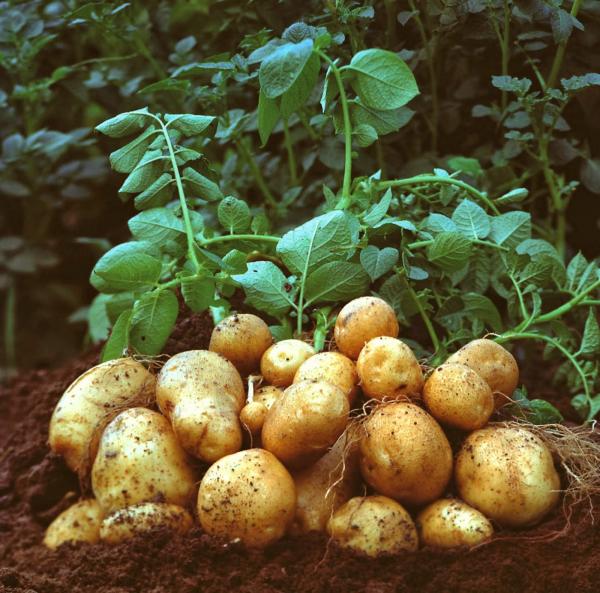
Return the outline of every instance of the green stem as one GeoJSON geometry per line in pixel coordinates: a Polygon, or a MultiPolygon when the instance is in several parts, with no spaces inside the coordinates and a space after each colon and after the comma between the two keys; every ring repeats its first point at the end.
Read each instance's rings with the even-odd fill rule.
{"type": "Polygon", "coordinates": [[[235,143],[242,157],[250,169],[255,181],[265,200],[271,207],[276,208],[277,206],[277,202],[267,185],[262,173],[252,155],[245,144],[243,140],[236,140],[235,143]]]}
{"type": "Polygon", "coordinates": [[[269,235],[243,234],[233,234],[229,235],[225,235],[203,240],[199,243],[202,246],[218,243],[239,240],[250,240],[270,242],[275,243],[279,242],[280,238],[281,237],[269,235]]]}
{"type": "Polygon", "coordinates": [[[292,142],[288,126],[288,121],[286,117],[283,120],[284,142],[287,152],[288,158],[288,162],[290,174],[290,182],[292,186],[298,185],[297,168],[295,156],[293,150],[292,142]]]}
{"type": "Polygon", "coordinates": [[[14,281],[9,285],[6,295],[5,302],[4,342],[5,344],[5,358],[7,370],[11,371],[16,368],[16,287],[14,281]]]}
{"type": "MultiPolygon", "coordinates": [[[[509,277],[514,287],[517,294],[521,311],[521,314],[523,318],[523,322],[521,323],[526,323],[528,326],[531,322],[531,316],[528,311],[526,307],[522,292],[518,284],[513,275],[509,273],[509,277]]],[[[520,329],[526,329],[524,327],[520,329]]]]}
{"type": "Polygon", "coordinates": [[[303,126],[307,132],[310,138],[314,141],[318,140],[319,138],[318,134],[314,131],[310,124],[309,120],[307,118],[305,113],[301,109],[297,114],[303,126]]]}
{"type": "MultiPolygon", "coordinates": [[[[546,83],[546,88],[554,88],[558,80],[562,66],[569,38],[569,37],[561,42],[558,47],[552,64],[551,70],[546,83]]],[[[582,0],[574,0],[570,13],[571,17],[576,17],[582,4],[582,0]]]]}
{"type": "Polygon", "coordinates": [[[313,243],[317,232],[319,228],[319,224],[316,224],[313,232],[310,241],[307,251],[307,255],[301,281],[297,309],[297,333],[299,337],[302,333],[303,321],[304,296],[305,287],[310,259],[310,255],[312,251],[313,243]]]}
{"type": "Polygon", "coordinates": [[[406,285],[409,293],[414,302],[423,321],[425,325],[431,340],[433,347],[434,351],[434,355],[439,351],[440,347],[440,341],[438,337],[432,322],[417,296],[415,292],[412,288],[407,281],[406,285]]]}
{"type": "MultiPolygon", "coordinates": [[[[470,239],[471,243],[487,247],[490,247],[499,251],[510,251],[507,247],[493,243],[489,241],[477,239],[470,239]]],[[[422,247],[426,247],[434,243],[433,239],[417,241],[408,244],[407,247],[412,250],[417,249],[422,247]]]]}

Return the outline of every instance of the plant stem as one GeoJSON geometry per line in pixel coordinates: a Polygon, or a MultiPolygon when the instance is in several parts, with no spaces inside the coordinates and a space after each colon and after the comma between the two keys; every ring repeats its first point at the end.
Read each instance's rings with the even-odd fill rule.
{"type": "Polygon", "coordinates": [[[440,341],[438,337],[432,322],[417,296],[415,292],[408,282],[406,282],[407,289],[416,306],[429,334],[433,347],[434,351],[434,355],[439,351],[440,347],[440,341]]]}
{"type": "MultiPolygon", "coordinates": [[[[509,251],[509,248],[489,241],[477,239],[470,239],[471,243],[478,245],[489,247],[493,248],[500,251],[509,251]]],[[[434,243],[433,239],[417,241],[408,244],[407,247],[412,250],[413,249],[417,249],[422,247],[426,247],[434,243]]]]}
{"type": "Polygon", "coordinates": [[[302,333],[303,321],[304,296],[307,273],[314,240],[317,232],[319,228],[319,224],[316,224],[307,250],[307,255],[300,285],[300,289],[297,308],[297,333],[299,337],[302,333]]]}
{"type": "Polygon", "coordinates": [[[16,332],[15,328],[16,322],[16,287],[14,281],[10,283],[6,293],[5,302],[4,340],[5,348],[5,359],[7,370],[10,372],[16,368],[16,332]]]}
{"type": "MultiPolygon", "coordinates": [[[[546,88],[552,88],[556,85],[560,72],[566,51],[567,44],[570,36],[560,43],[557,49],[552,65],[551,70],[546,83],[546,88]]],[[[582,4],[582,0],[574,0],[570,13],[571,17],[576,17],[582,4]]]]}
{"type": "Polygon", "coordinates": [[[287,118],[283,118],[284,141],[287,152],[288,158],[288,162],[290,174],[290,182],[292,186],[296,186],[298,184],[297,169],[296,161],[293,149],[291,137],[289,131],[287,118]]]}
{"type": "Polygon", "coordinates": [[[277,202],[267,185],[261,172],[255,160],[245,144],[243,140],[236,140],[235,143],[242,157],[250,169],[257,185],[265,200],[271,207],[276,208],[277,206],[277,202]]]}
{"type": "Polygon", "coordinates": [[[270,242],[275,243],[279,242],[280,238],[281,237],[269,235],[243,234],[233,234],[229,235],[226,235],[215,237],[201,241],[200,244],[202,246],[223,242],[238,240],[252,240],[270,242]]]}
{"type": "MultiPolygon", "coordinates": [[[[508,0],[503,0],[504,15],[504,19],[501,44],[501,50],[502,60],[501,67],[503,76],[507,76],[510,56],[510,19],[511,13],[508,0]]],[[[507,92],[502,90],[501,103],[502,112],[504,112],[507,106],[507,92]]]]}

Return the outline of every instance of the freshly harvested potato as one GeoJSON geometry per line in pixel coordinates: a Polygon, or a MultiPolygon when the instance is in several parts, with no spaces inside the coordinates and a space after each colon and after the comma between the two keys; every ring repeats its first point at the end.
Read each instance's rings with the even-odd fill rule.
{"type": "Polygon", "coordinates": [[[93,543],[98,543],[100,536],[100,528],[103,515],[100,507],[98,503],[95,499],[86,499],[76,503],[61,513],[47,528],[44,539],[44,545],[53,550],[57,548],[62,544],[69,541],[77,541],[93,543]]]}
{"type": "Polygon", "coordinates": [[[493,426],[473,432],[465,441],[456,459],[455,479],[461,498],[501,525],[511,527],[521,527],[533,525],[541,521],[556,504],[559,498],[560,479],[554,466],[551,453],[541,439],[525,429],[493,426]]]}
{"type": "Polygon", "coordinates": [[[446,362],[464,364],[476,371],[489,385],[494,395],[496,409],[507,403],[518,385],[519,381],[519,369],[516,361],[510,352],[492,340],[486,339],[477,339],[470,342],[448,358],[446,362]]]}
{"type": "Polygon", "coordinates": [[[165,528],[177,533],[184,534],[193,527],[193,518],[187,510],[177,505],[166,503],[146,502],[118,510],[104,519],[100,528],[100,539],[108,543],[115,544],[132,538],[141,533],[146,533],[158,528],[165,528]]]}
{"type": "Polygon", "coordinates": [[[381,400],[385,398],[396,399],[420,395],[423,385],[423,374],[417,359],[411,349],[404,342],[392,337],[381,336],[370,340],[361,351],[357,361],[357,369],[360,380],[360,386],[367,397],[381,400]]]}
{"type": "Polygon", "coordinates": [[[353,299],[343,307],[338,315],[334,330],[334,336],[337,347],[344,354],[353,360],[357,359],[365,343],[376,337],[385,336],[397,338],[399,331],[399,325],[394,311],[390,305],[380,298],[369,296],[353,299]]]}
{"type": "Polygon", "coordinates": [[[272,453],[286,465],[297,468],[308,465],[321,457],[343,432],[348,422],[349,403],[345,393],[338,387],[330,383],[322,382],[302,381],[287,388],[280,399],[275,402],[266,417],[262,431],[262,443],[264,448],[272,453]]]}
{"type": "Polygon", "coordinates": [[[307,359],[298,369],[294,378],[294,383],[298,383],[304,381],[323,381],[337,386],[342,389],[347,396],[350,406],[354,403],[358,390],[358,376],[354,362],[339,352],[322,352],[307,359]]]}
{"type": "Polygon", "coordinates": [[[299,367],[309,358],[315,354],[315,352],[312,346],[300,340],[294,339],[289,339],[278,342],[269,347],[264,353],[261,359],[260,365],[261,373],[266,381],[272,385],[278,387],[287,387],[293,383],[294,377],[299,367]]]}
{"type": "Polygon", "coordinates": [[[167,419],[157,412],[144,408],[131,408],[121,413],[110,422],[103,433],[92,471],[92,487],[96,498],[105,516],[120,509],[144,502],[167,502],[182,506],[190,505],[195,492],[196,475],[185,452],[179,444],[167,419]]]}
{"type": "Polygon", "coordinates": [[[224,457],[211,466],[202,479],[198,495],[197,510],[201,526],[207,533],[225,538],[229,541],[240,540],[248,547],[262,548],[280,539],[286,532],[293,520],[296,502],[296,494],[293,479],[281,462],[272,454],[262,449],[249,449],[224,457]]]}
{"type": "Polygon", "coordinates": [[[404,551],[413,552],[418,549],[418,537],[416,528],[408,512],[397,502],[385,496],[354,497],[338,509],[330,519],[327,526],[327,530],[330,535],[340,546],[353,549],[372,557],[383,555],[396,554],[404,551]]]}
{"type": "Polygon", "coordinates": [[[430,502],[440,497],[449,481],[452,473],[452,453],[450,445],[443,431],[434,419],[421,408],[413,404],[397,402],[379,406],[362,424],[363,434],[360,443],[360,461],[362,474],[366,482],[374,488],[377,492],[408,504],[422,504],[430,502]]]}
{"type": "Polygon", "coordinates": [[[483,427],[488,421],[494,410],[494,399],[491,389],[486,381],[471,368],[463,364],[445,364],[438,367],[428,378],[423,388],[423,400],[429,411],[434,418],[443,424],[468,431],[472,431],[483,427]]]}
{"type": "Polygon", "coordinates": [[[209,350],[220,354],[232,362],[241,374],[245,376],[259,368],[261,359],[266,350],[273,344],[273,338],[267,325],[263,320],[253,314],[235,314],[224,319],[213,330],[210,341],[209,350]]]}
{"type": "Polygon", "coordinates": [[[172,421],[173,429],[179,442],[188,453],[205,461],[212,462],[228,454],[238,451],[242,445],[242,430],[239,420],[239,414],[245,402],[245,393],[242,379],[233,364],[217,353],[203,350],[194,350],[180,353],[169,359],[159,373],[156,389],[157,402],[164,415],[172,421]]]}
{"type": "Polygon", "coordinates": [[[277,387],[273,386],[266,386],[257,390],[254,395],[252,400],[245,405],[240,414],[240,422],[254,435],[258,435],[261,431],[269,409],[270,409],[275,401],[281,397],[283,391],[277,387]]]}
{"type": "Polygon", "coordinates": [[[416,523],[421,543],[429,547],[444,548],[471,547],[490,539],[493,534],[493,528],[489,520],[480,512],[461,501],[456,499],[441,499],[429,505],[418,515],[416,523]]]}
{"type": "Polygon", "coordinates": [[[49,426],[49,445],[53,452],[63,456],[69,468],[79,474],[87,474],[96,454],[99,439],[106,424],[111,420],[115,413],[129,407],[145,405],[154,400],[155,378],[143,365],[131,358],[123,358],[105,362],[90,369],[75,380],[65,391],[54,410],[49,426]]]}

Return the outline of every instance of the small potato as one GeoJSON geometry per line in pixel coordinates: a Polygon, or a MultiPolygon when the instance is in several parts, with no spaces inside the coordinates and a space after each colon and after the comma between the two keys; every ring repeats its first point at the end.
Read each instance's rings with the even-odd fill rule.
{"type": "Polygon", "coordinates": [[[446,363],[458,363],[467,365],[479,374],[489,385],[495,397],[495,408],[497,409],[508,402],[519,383],[519,369],[516,361],[510,352],[492,340],[486,339],[478,339],[470,342],[448,358],[446,363]]]}
{"type": "Polygon", "coordinates": [[[108,543],[115,544],[132,538],[139,534],[146,533],[158,528],[165,528],[182,535],[193,527],[193,519],[189,512],[181,507],[173,504],[148,502],[135,505],[119,510],[105,518],[100,529],[100,539],[108,543]]]}
{"type": "Polygon", "coordinates": [[[327,530],[330,535],[340,546],[358,551],[372,557],[395,554],[405,551],[414,553],[418,548],[418,537],[416,528],[408,512],[397,502],[384,496],[354,497],[337,510],[328,522],[327,530]]]}
{"type": "Polygon", "coordinates": [[[385,336],[397,338],[399,333],[399,325],[394,311],[390,305],[380,298],[369,296],[353,299],[343,307],[338,315],[334,330],[334,336],[336,344],[340,351],[351,359],[356,360],[366,342],[376,337],[385,336]]]}
{"type": "Polygon", "coordinates": [[[358,376],[354,362],[342,354],[337,352],[322,352],[311,357],[304,362],[298,369],[294,378],[294,383],[298,383],[302,381],[322,381],[330,383],[339,387],[346,393],[350,405],[354,404],[358,391],[358,376]]]}
{"type": "Polygon", "coordinates": [[[197,511],[201,526],[207,533],[225,538],[229,541],[241,540],[246,546],[260,548],[265,547],[283,537],[293,520],[296,503],[296,495],[294,483],[290,474],[277,458],[264,449],[249,449],[224,457],[212,465],[203,477],[198,494],[197,511]]]}
{"type": "Polygon", "coordinates": [[[467,431],[475,430],[483,427],[488,421],[494,410],[494,398],[491,390],[487,382],[468,366],[461,364],[445,364],[438,367],[430,376],[425,383],[423,391],[423,400],[429,411],[434,418],[443,424],[467,431]]]}
{"type": "Polygon", "coordinates": [[[404,343],[396,338],[388,337],[378,337],[369,341],[361,351],[357,361],[357,369],[362,390],[367,397],[381,400],[385,398],[397,399],[420,395],[423,385],[423,374],[417,359],[411,349],[404,343]]]}
{"type": "Polygon", "coordinates": [[[441,499],[429,505],[418,515],[416,523],[421,543],[426,546],[438,548],[445,548],[470,547],[480,544],[491,538],[493,534],[493,528],[489,520],[481,513],[463,502],[456,499],[441,499]]]}
{"type": "Polygon", "coordinates": [[[76,541],[92,543],[98,543],[100,536],[100,527],[102,520],[102,512],[98,503],[95,499],[86,499],[76,503],[61,513],[47,528],[44,539],[44,545],[53,550],[57,548],[62,544],[69,541],[76,541]]]}
{"type": "Polygon", "coordinates": [[[247,403],[240,413],[240,420],[243,426],[249,430],[254,435],[258,435],[261,431],[268,412],[267,408],[263,403],[255,401],[247,403]]]}
{"type": "Polygon", "coordinates": [[[331,383],[304,381],[292,385],[285,390],[281,398],[277,400],[267,414],[262,431],[262,443],[264,448],[272,453],[286,465],[296,468],[308,465],[321,457],[343,432],[348,422],[349,405],[345,392],[331,383]]]}
{"type": "Polygon", "coordinates": [[[129,407],[146,405],[154,400],[155,378],[142,364],[130,358],[122,358],[103,363],[88,370],[74,381],[63,394],[54,411],[50,422],[49,433],[49,445],[53,452],[63,456],[69,468],[80,475],[88,474],[96,454],[99,439],[106,424],[114,417],[114,413],[129,407]]]}
{"type": "Polygon", "coordinates": [[[120,509],[144,502],[167,502],[182,506],[190,505],[195,492],[197,478],[186,454],[177,441],[168,420],[157,412],[144,408],[131,408],[121,413],[109,423],[104,432],[92,470],[92,487],[96,498],[105,516],[120,509]]]}
{"type": "Polygon", "coordinates": [[[273,338],[267,325],[263,320],[253,314],[236,314],[222,320],[213,330],[209,346],[209,350],[220,354],[233,363],[241,375],[245,376],[258,369],[263,355],[273,342],[273,338]]]}
{"type": "Polygon", "coordinates": [[[262,356],[260,365],[261,373],[266,381],[274,386],[281,387],[287,387],[293,383],[295,374],[302,363],[315,354],[314,348],[308,344],[300,340],[292,339],[279,341],[269,347],[262,356]]]}
{"type": "Polygon", "coordinates": [[[261,403],[269,410],[273,405],[283,394],[283,390],[277,387],[270,385],[258,388],[254,394],[253,401],[261,403]]]}
{"type": "Polygon", "coordinates": [[[360,442],[361,462],[361,472],[366,482],[374,488],[377,492],[408,504],[422,504],[430,502],[440,497],[444,491],[451,477],[453,459],[450,445],[443,431],[434,419],[421,408],[413,404],[398,402],[380,405],[365,421],[362,426],[364,431],[360,442]]]}
{"type": "Polygon", "coordinates": [[[465,441],[456,459],[455,480],[461,497],[468,503],[502,526],[519,527],[534,525],[543,519],[557,503],[560,495],[560,479],[554,465],[551,453],[541,439],[525,429],[494,426],[473,432],[465,441]]]}

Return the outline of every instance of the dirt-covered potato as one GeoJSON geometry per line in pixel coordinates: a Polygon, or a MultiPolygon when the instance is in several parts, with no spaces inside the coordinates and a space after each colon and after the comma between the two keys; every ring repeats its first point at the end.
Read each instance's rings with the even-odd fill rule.
{"type": "Polygon", "coordinates": [[[353,549],[372,557],[395,554],[405,551],[412,552],[418,550],[418,537],[416,528],[408,512],[397,502],[385,496],[353,497],[335,512],[328,522],[327,530],[330,535],[340,546],[353,549]]]}
{"type": "Polygon", "coordinates": [[[243,426],[249,430],[254,435],[260,434],[268,412],[276,400],[282,396],[283,392],[280,388],[273,386],[265,386],[256,390],[252,400],[245,405],[240,414],[240,420],[243,426]]]}
{"type": "Polygon", "coordinates": [[[224,457],[211,466],[202,479],[198,495],[197,508],[198,516],[201,526],[207,533],[224,538],[230,541],[241,540],[246,546],[262,548],[280,539],[286,532],[293,520],[296,502],[296,494],[293,479],[287,470],[275,456],[262,449],[249,449],[224,457]]]}
{"type": "Polygon", "coordinates": [[[266,381],[272,385],[278,387],[287,387],[293,383],[294,377],[299,367],[309,358],[315,354],[315,352],[312,346],[300,340],[292,339],[279,341],[269,347],[262,356],[260,364],[261,373],[266,381]]]}
{"type": "Polygon", "coordinates": [[[492,426],[474,432],[466,439],[456,459],[455,479],[461,498],[501,525],[511,527],[521,527],[537,524],[555,506],[559,498],[560,480],[554,465],[551,453],[541,439],[525,429],[496,426],[492,426]]]}
{"type": "Polygon", "coordinates": [[[449,481],[452,473],[452,453],[450,445],[443,431],[434,419],[421,408],[413,404],[398,402],[393,402],[379,406],[362,424],[363,433],[360,440],[361,470],[364,480],[379,493],[408,504],[422,504],[430,502],[440,497],[449,481]]]}
{"type": "Polygon", "coordinates": [[[245,376],[258,369],[263,355],[273,342],[273,338],[267,325],[263,320],[253,314],[235,314],[224,319],[213,330],[210,341],[209,350],[220,354],[233,363],[241,375],[245,376]]]}
{"type": "Polygon", "coordinates": [[[103,520],[100,529],[100,539],[108,543],[118,543],[132,538],[138,534],[149,532],[159,528],[169,529],[174,532],[182,534],[190,530],[193,525],[193,518],[187,510],[177,505],[167,503],[147,502],[121,509],[110,515],[103,520]]]}
{"type": "Polygon", "coordinates": [[[330,383],[322,382],[303,381],[288,387],[268,412],[262,430],[262,445],[286,465],[297,468],[309,465],[323,455],[335,442],[345,429],[348,422],[349,403],[345,393],[338,387],[330,383]]]}
{"type": "Polygon", "coordinates": [[[93,543],[98,543],[100,536],[100,528],[103,515],[100,507],[98,503],[95,499],[85,499],[74,504],[61,513],[47,528],[44,538],[44,545],[53,550],[62,544],[69,541],[75,541],[93,543]]]}
{"type": "Polygon", "coordinates": [[[417,518],[416,523],[421,543],[426,546],[438,548],[445,548],[470,547],[480,544],[491,538],[493,534],[493,528],[489,520],[479,511],[457,499],[441,499],[431,504],[421,511],[417,518]]]}
{"type": "Polygon", "coordinates": [[[365,343],[376,337],[385,336],[397,338],[399,331],[399,325],[394,311],[390,305],[380,298],[369,296],[353,299],[343,307],[338,315],[334,330],[334,336],[337,347],[344,354],[353,360],[357,359],[365,343]]]}
{"type": "Polygon", "coordinates": [[[195,485],[197,478],[187,455],[178,442],[168,420],[157,412],[144,408],[131,408],[121,413],[110,422],[103,433],[92,471],[92,487],[96,498],[105,516],[117,510],[143,502],[166,502],[185,507],[191,503],[196,489],[195,485]]]}
{"type": "Polygon", "coordinates": [[[294,378],[294,383],[298,383],[302,381],[322,381],[330,383],[339,387],[345,392],[351,407],[355,400],[358,392],[358,376],[354,362],[339,352],[322,352],[307,359],[298,369],[294,378]]]}
{"type": "Polygon", "coordinates": [[[417,359],[411,349],[402,341],[392,337],[375,337],[367,343],[361,351],[357,361],[357,369],[360,380],[360,385],[366,397],[381,400],[385,398],[394,399],[419,396],[423,386],[423,374],[417,359]]]}
{"type": "Polygon", "coordinates": [[[446,362],[464,364],[476,371],[489,385],[494,395],[496,408],[508,403],[519,382],[519,369],[516,361],[510,352],[492,340],[486,339],[477,339],[470,342],[448,358],[446,362]]]}
{"type": "Polygon", "coordinates": [[[105,362],[90,369],[75,380],[65,391],[54,410],[49,426],[49,445],[53,452],[63,456],[69,468],[80,475],[88,473],[94,459],[100,437],[105,426],[117,412],[132,406],[142,406],[154,401],[155,377],[142,365],[129,357],[105,362]]]}
{"type": "Polygon", "coordinates": [[[238,451],[242,445],[242,430],[239,420],[239,414],[245,402],[245,392],[242,379],[233,364],[217,353],[204,350],[194,350],[177,354],[168,360],[159,373],[156,388],[157,403],[164,415],[172,421],[172,425],[179,442],[188,453],[208,462],[212,462],[228,454],[238,451]]]}
{"type": "Polygon", "coordinates": [[[468,366],[461,364],[445,364],[438,367],[429,377],[425,383],[423,390],[423,400],[429,411],[434,418],[443,424],[468,431],[476,430],[483,427],[488,421],[494,410],[494,399],[491,389],[486,381],[468,366]]]}

